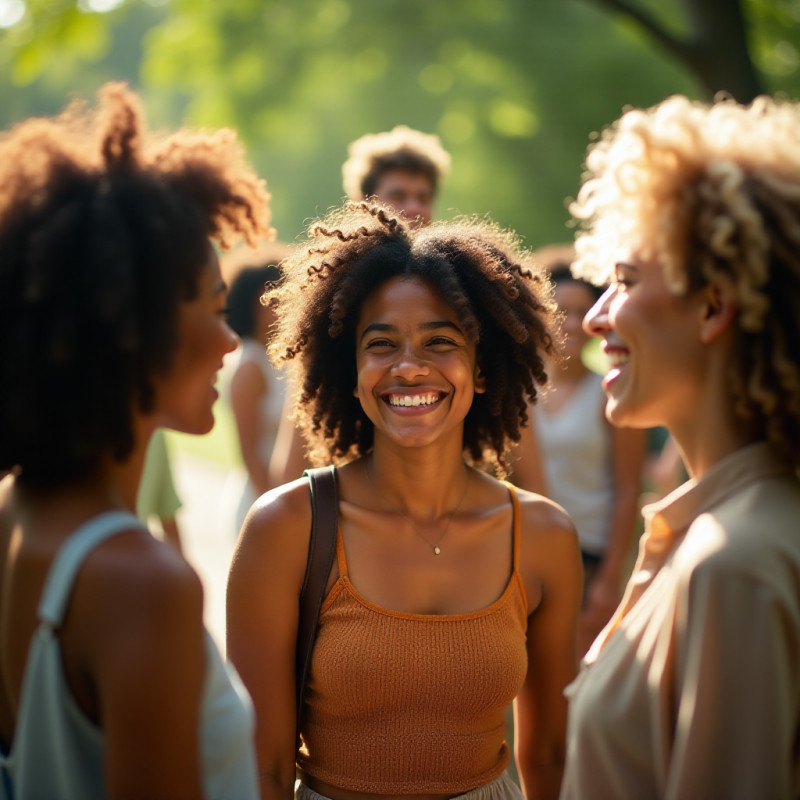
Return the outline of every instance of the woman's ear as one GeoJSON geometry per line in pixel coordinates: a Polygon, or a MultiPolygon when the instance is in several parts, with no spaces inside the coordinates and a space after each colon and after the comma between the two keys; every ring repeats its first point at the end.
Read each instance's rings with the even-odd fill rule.
{"type": "Polygon", "coordinates": [[[701,308],[700,335],[702,343],[711,343],[734,325],[738,310],[738,305],[735,300],[731,285],[727,283],[712,282],[701,290],[704,296],[701,308]]]}
{"type": "Polygon", "coordinates": [[[473,376],[474,384],[474,392],[480,394],[486,391],[485,377],[479,364],[476,363],[473,376]]]}

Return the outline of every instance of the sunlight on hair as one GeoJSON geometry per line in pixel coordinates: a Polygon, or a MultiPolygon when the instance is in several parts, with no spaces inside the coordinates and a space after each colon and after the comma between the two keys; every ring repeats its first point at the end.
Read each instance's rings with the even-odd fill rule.
{"type": "Polygon", "coordinates": [[[21,21],[25,15],[27,9],[24,0],[0,0],[0,28],[11,28],[21,21]]]}

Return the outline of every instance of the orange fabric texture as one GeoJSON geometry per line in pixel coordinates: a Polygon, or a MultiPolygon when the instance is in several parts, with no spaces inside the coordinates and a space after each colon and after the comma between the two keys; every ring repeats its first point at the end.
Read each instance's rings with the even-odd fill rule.
{"type": "Polygon", "coordinates": [[[349,581],[341,531],[336,542],[340,577],[323,603],[305,700],[304,723],[298,765],[308,774],[341,789],[387,794],[462,793],[494,779],[504,771],[509,762],[504,713],[523,684],[528,667],[526,650],[527,604],[523,583],[518,571],[519,511],[513,487],[509,487],[514,507],[513,545],[513,572],[502,596],[489,607],[469,614],[427,615],[401,613],[381,608],[362,597],[349,581]]]}

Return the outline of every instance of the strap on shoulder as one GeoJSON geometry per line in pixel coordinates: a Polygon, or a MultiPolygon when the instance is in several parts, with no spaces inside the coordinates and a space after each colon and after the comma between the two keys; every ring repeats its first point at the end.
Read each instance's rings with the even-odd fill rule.
{"type": "Polygon", "coordinates": [[[50,567],[38,609],[39,620],[55,628],[61,625],[73,584],[78,571],[89,553],[104,540],[124,530],[144,527],[141,521],[132,513],[124,511],[110,511],[98,515],[76,529],[61,546],[50,567]]]}
{"type": "Polygon", "coordinates": [[[308,557],[304,580],[299,600],[299,613],[295,668],[296,673],[297,733],[296,739],[299,745],[303,696],[313,650],[319,614],[332,564],[335,550],[338,514],[337,474],[334,466],[306,470],[304,474],[309,477],[312,508],[312,523],[308,557]]]}
{"type": "Polygon", "coordinates": [[[519,500],[517,492],[517,487],[509,481],[502,481],[509,491],[512,507],[512,560],[514,572],[519,569],[521,528],[521,516],[519,500]]]}

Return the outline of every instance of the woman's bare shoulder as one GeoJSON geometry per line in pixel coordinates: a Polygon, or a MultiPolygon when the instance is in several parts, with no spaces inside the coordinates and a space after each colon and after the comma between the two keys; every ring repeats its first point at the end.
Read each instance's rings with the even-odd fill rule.
{"type": "Polygon", "coordinates": [[[540,494],[517,488],[515,490],[519,503],[522,520],[522,527],[523,535],[529,537],[565,537],[569,538],[576,535],[574,525],[570,517],[563,507],[554,501],[540,494]]]}
{"type": "Polygon", "coordinates": [[[234,554],[232,570],[248,569],[248,564],[263,564],[263,558],[273,562],[277,559],[286,566],[304,565],[307,557],[312,519],[310,490],[307,478],[302,477],[293,481],[279,486],[267,492],[256,500],[246,516],[234,554]]]}
{"type": "Polygon", "coordinates": [[[576,614],[580,601],[583,571],[578,537],[574,524],[565,510],[558,504],[542,495],[518,490],[521,518],[520,568],[528,594],[529,610],[541,612],[543,598],[560,598],[556,605],[562,605],[576,614]]]}
{"type": "Polygon", "coordinates": [[[517,489],[521,516],[521,554],[523,563],[527,562],[539,573],[543,575],[553,570],[557,573],[564,570],[574,571],[580,569],[581,562],[579,542],[574,524],[567,512],[557,503],[541,495],[517,489]]]}
{"type": "Polygon", "coordinates": [[[154,538],[149,532],[138,526],[132,526],[130,530],[121,532],[102,543],[88,556],[80,576],[86,588],[92,586],[97,593],[110,599],[116,597],[124,604],[132,592],[142,599],[138,606],[143,613],[148,610],[157,615],[157,609],[166,604],[172,604],[192,616],[202,613],[202,584],[194,568],[169,545],[154,538]]]}

